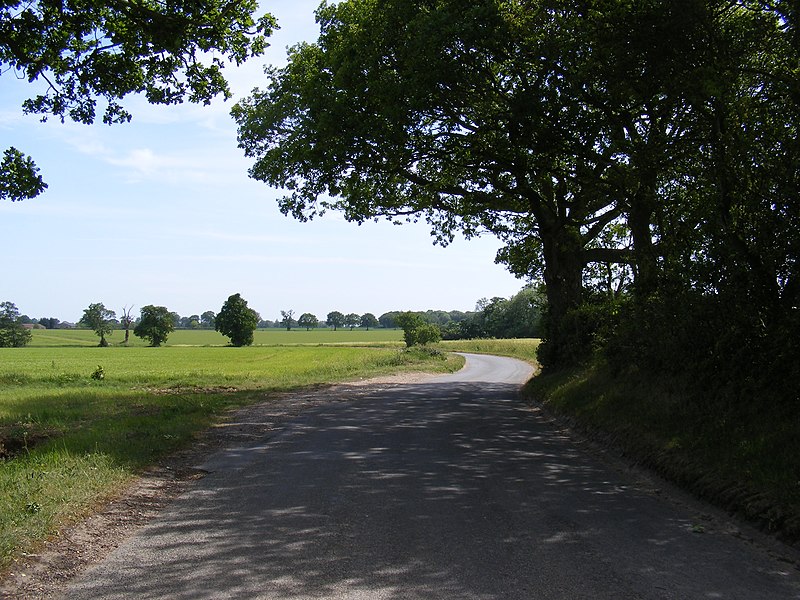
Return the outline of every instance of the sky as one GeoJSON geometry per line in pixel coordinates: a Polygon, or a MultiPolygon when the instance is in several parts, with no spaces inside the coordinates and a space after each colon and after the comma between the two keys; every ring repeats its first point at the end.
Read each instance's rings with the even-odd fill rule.
{"type": "Polygon", "coordinates": [[[315,41],[319,32],[313,14],[319,0],[274,0],[262,6],[277,18],[281,29],[273,34],[267,54],[225,71],[235,98],[206,107],[187,104],[173,107],[149,106],[143,98],[127,98],[124,104],[134,116],[127,125],[82,125],[22,115],[21,102],[37,93],[37,88],[7,71],[0,78],[0,151],[12,146],[33,157],[49,187],[40,197],[22,202],[0,201],[0,249],[4,262],[0,278],[0,301],[10,301],[31,318],[53,317],[75,323],[90,303],[101,302],[120,316],[122,308],[134,305],[134,316],[144,304],[162,305],[183,316],[219,310],[229,295],[239,292],[264,319],[278,319],[281,311],[310,312],[322,319],[331,311],[380,314],[393,310],[473,310],[480,297],[510,297],[525,285],[493,261],[500,243],[490,236],[469,240],[460,238],[445,248],[435,245],[425,224],[349,223],[333,212],[305,224],[282,215],[276,206],[282,192],[246,176],[251,163],[237,146],[235,121],[229,116],[232,105],[255,87],[265,85],[264,65],[285,65],[287,48],[300,41],[315,41]]]}

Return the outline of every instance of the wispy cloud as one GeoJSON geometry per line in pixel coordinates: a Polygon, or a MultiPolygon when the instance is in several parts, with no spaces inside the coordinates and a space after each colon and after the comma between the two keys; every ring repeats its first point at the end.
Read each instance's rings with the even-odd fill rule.
{"type": "Polygon", "coordinates": [[[123,153],[116,153],[99,143],[94,145],[86,144],[79,147],[84,153],[97,157],[104,162],[124,170],[124,176],[129,183],[138,183],[143,181],[160,182],[172,185],[198,185],[221,184],[234,178],[242,180],[246,179],[245,167],[229,157],[224,157],[202,150],[190,153],[183,152],[168,153],[160,152],[148,147],[142,147],[130,149],[123,153]]]}
{"type": "Polygon", "coordinates": [[[274,264],[284,266],[290,265],[299,266],[317,266],[328,267],[335,266],[385,269],[407,269],[431,271],[449,268],[433,262],[414,262],[381,257],[371,258],[359,258],[343,256],[303,256],[264,254],[227,254],[223,253],[202,255],[194,254],[189,255],[167,254],[139,254],[128,256],[113,256],[95,257],[95,260],[108,260],[116,262],[123,260],[129,260],[139,262],[154,261],[162,264],[187,262],[194,263],[200,262],[205,263],[222,262],[228,264],[274,264]]]}
{"type": "Polygon", "coordinates": [[[183,235],[204,239],[237,243],[245,243],[293,245],[308,245],[309,243],[322,244],[328,244],[332,241],[330,237],[322,238],[318,236],[280,235],[248,234],[228,233],[212,231],[194,231],[183,235]]]}

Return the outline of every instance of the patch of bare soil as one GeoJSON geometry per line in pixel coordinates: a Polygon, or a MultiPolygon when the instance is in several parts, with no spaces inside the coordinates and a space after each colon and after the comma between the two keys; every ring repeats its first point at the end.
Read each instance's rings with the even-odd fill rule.
{"type": "Polygon", "coordinates": [[[407,373],[318,388],[301,392],[265,397],[264,402],[235,411],[225,421],[203,433],[192,447],[172,456],[143,474],[115,497],[102,505],[88,518],[71,526],[43,544],[37,553],[21,556],[8,571],[0,575],[0,598],[45,600],[61,597],[70,581],[118,547],[122,542],[152,520],[176,498],[185,492],[206,473],[194,467],[215,451],[225,447],[246,444],[272,435],[292,419],[306,410],[328,403],[351,400],[374,390],[376,386],[423,382],[433,376],[423,373],[407,373]]]}

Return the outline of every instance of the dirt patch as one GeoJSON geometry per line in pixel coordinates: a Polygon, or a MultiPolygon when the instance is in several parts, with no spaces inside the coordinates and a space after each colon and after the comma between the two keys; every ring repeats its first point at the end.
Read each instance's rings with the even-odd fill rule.
{"type": "Polygon", "coordinates": [[[48,600],[61,597],[70,581],[107,555],[154,518],[177,497],[187,491],[195,481],[206,474],[194,467],[218,449],[260,440],[277,432],[289,421],[306,410],[329,403],[351,400],[374,390],[375,386],[416,383],[429,379],[433,375],[421,373],[409,373],[358,381],[334,386],[324,386],[302,392],[265,397],[264,402],[232,412],[225,421],[203,433],[192,447],[170,457],[135,480],[116,497],[103,504],[88,518],[62,531],[52,539],[44,543],[37,553],[22,556],[0,578],[0,598],[48,600]]]}
{"type": "Polygon", "coordinates": [[[11,459],[18,455],[31,449],[37,445],[46,441],[60,433],[54,428],[44,427],[37,424],[22,423],[13,425],[0,426],[0,460],[11,459]]]}

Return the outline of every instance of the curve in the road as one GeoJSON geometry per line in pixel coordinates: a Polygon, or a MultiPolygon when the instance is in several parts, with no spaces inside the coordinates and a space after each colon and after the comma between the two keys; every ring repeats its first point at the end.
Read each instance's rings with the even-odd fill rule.
{"type": "Polygon", "coordinates": [[[392,600],[701,599],[781,600],[800,597],[800,579],[791,566],[734,537],[696,512],[671,504],[627,474],[609,466],[556,429],[549,420],[516,398],[528,367],[511,360],[469,356],[464,372],[419,384],[378,387],[356,400],[313,409],[239,461],[218,462],[215,470],[155,521],[73,585],[66,595],[72,599],[153,598],[211,598],[392,600]]]}

